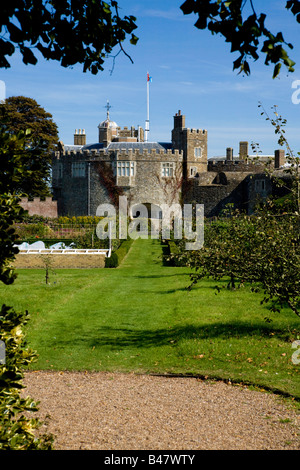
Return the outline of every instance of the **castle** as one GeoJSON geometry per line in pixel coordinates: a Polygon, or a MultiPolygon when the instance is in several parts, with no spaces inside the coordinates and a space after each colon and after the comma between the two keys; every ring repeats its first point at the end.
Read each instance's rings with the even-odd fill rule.
{"type": "MultiPolygon", "coordinates": [[[[157,209],[158,213],[162,204],[187,203],[195,203],[204,204],[205,217],[217,216],[228,203],[251,214],[257,197],[265,197],[272,192],[272,181],[265,174],[263,157],[257,160],[249,155],[248,142],[240,142],[238,158],[234,158],[232,148],[227,148],[225,158],[220,160],[208,159],[208,130],[186,128],[185,117],[179,110],[174,117],[174,125],[171,134],[171,142],[166,143],[156,142],[148,142],[142,127],[126,127],[122,129],[110,118],[108,105],[106,119],[98,125],[98,143],[87,144],[85,131],[81,129],[75,131],[73,145],[60,144],[60,148],[53,156],[52,175],[53,196],[57,203],[58,215],[78,216],[83,215],[96,215],[97,208],[100,204],[109,203],[117,204],[117,196],[126,195],[132,209],[140,204],[157,209]]],[[[273,167],[279,169],[285,164],[285,151],[276,150],[272,162],[273,167]]]]}

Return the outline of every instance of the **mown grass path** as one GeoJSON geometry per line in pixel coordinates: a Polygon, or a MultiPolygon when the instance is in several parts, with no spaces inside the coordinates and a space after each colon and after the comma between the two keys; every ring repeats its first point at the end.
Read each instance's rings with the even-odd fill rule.
{"type": "Polygon", "coordinates": [[[204,281],[190,291],[185,290],[189,283],[190,269],[164,266],[162,262],[162,246],[158,240],[136,240],[120,267],[116,269],[60,270],[50,276],[51,285],[45,285],[43,270],[20,270],[16,282],[11,286],[0,286],[0,301],[13,306],[17,309],[28,309],[31,315],[26,333],[29,344],[38,352],[39,358],[34,367],[38,369],[67,370],[97,370],[150,373],[192,374],[254,384],[300,397],[299,365],[292,363],[292,343],[299,334],[299,319],[287,310],[273,317],[271,323],[267,323],[264,318],[270,316],[268,310],[259,303],[260,297],[246,289],[235,292],[225,290],[216,296],[213,281],[204,281]]]}

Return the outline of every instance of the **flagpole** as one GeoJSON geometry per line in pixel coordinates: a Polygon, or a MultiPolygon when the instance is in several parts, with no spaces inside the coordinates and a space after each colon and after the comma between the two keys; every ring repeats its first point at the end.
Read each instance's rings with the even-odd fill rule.
{"type": "Polygon", "coordinates": [[[150,97],[150,89],[149,85],[150,81],[149,74],[147,71],[147,117],[145,125],[145,142],[148,142],[149,127],[150,117],[149,105],[150,97]]]}

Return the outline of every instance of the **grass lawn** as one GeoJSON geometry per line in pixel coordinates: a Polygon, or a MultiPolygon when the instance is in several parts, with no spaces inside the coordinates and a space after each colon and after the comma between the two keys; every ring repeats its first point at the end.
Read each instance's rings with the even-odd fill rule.
{"type": "Polygon", "coordinates": [[[44,270],[19,270],[17,279],[12,286],[0,285],[0,301],[12,306],[17,310],[29,310],[31,319],[26,329],[28,343],[39,355],[38,362],[34,364],[34,369],[116,371],[146,373],[192,374],[212,378],[217,378],[254,385],[288,394],[300,399],[299,365],[292,363],[292,344],[300,335],[300,321],[296,315],[287,311],[272,316],[272,322],[266,322],[265,318],[271,315],[265,307],[260,305],[260,296],[252,293],[246,288],[234,292],[225,290],[216,295],[213,281],[203,281],[189,292],[185,289],[189,283],[189,268],[162,266],[162,246],[158,240],[136,240],[121,266],[117,269],[59,270],[50,276],[50,285],[45,284],[44,270]]]}

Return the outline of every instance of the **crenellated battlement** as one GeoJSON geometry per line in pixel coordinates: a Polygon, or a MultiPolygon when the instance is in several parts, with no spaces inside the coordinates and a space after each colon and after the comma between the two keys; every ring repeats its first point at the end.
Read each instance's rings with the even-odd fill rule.
{"type": "Polygon", "coordinates": [[[54,218],[58,216],[57,203],[52,197],[47,197],[44,199],[37,197],[30,199],[25,197],[21,197],[19,205],[25,210],[27,210],[30,216],[35,215],[41,215],[45,217],[54,218]]]}
{"type": "Polygon", "coordinates": [[[188,133],[192,135],[207,135],[207,130],[205,129],[201,130],[203,129],[198,129],[190,128],[192,129],[187,128],[186,131],[188,133]]]}
{"type": "Polygon", "coordinates": [[[265,163],[257,161],[247,161],[239,160],[233,161],[229,160],[221,161],[216,161],[208,161],[208,171],[215,172],[250,172],[255,173],[263,171],[265,168],[265,163]]]}
{"type": "Polygon", "coordinates": [[[89,161],[95,159],[101,160],[114,159],[118,160],[120,158],[134,159],[149,158],[156,158],[175,157],[182,161],[183,155],[183,151],[168,149],[165,150],[161,149],[153,149],[149,150],[145,149],[142,152],[138,149],[119,149],[115,150],[101,149],[94,149],[90,150],[84,149],[74,150],[62,151],[60,154],[56,153],[55,158],[60,161],[63,161],[64,158],[78,160],[87,160],[89,161]]]}

